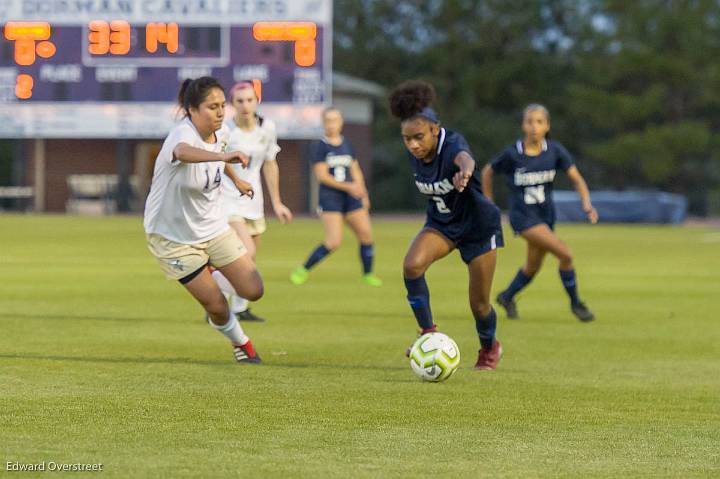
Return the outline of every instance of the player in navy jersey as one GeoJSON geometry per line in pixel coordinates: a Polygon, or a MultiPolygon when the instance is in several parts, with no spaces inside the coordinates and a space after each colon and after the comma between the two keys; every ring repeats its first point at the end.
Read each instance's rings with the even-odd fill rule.
{"type": "Polygon", "coordinates": [[[373,273],[374,247],[369,213],[370,203],[363,175],[353,149],[348,140],[342,135],[343,119],[341,112],[335,108],[328,108],[323,113],[324,138],[313,143],[311,150],[311,158],[313,169],[319,184],[319,210],[325,232],[324,241],[312,251],[305,263],[293,270],[290,276],[291,282],[298,285],[307,282],[310,270],[328,255],[339,247],[342,241],[343,221],[347,222],[360,243],[359,252],[363,270],[362,281],[371,286],[382,286],[382,280],[373,273]]]}
{"type": "Polygon", "coordinates": [[[587,185],[564,146],[547,138],[550,128],[549,113],[543,105],[532,104],[524,109],[522,128],[525,138],[508,147],[489,164],[484,167],[482,176],[483,190],[489,199],[493,200],[492,181],[494,173],[504,174],[511,192],[510,221],[513,230],[527,241],[528,246],[526,262],[506,289],[497,296],[496,300],[506,311],[508,318],[514,319],[519,318],[514,296],[526,286],[540,269],[545,255],[549,252],[558,258],[561,280],[570,298],[572,312],[582,321],[593,321],[594,315],[579,298],[572,254],[567,245],[554,234],[555,212],[552,196],[553,182],[558,170],[565,171],[580,196],[583,209],[591,223],[595,224],[599,217],[592,205],[587,185]]]}
{"type": "Polygon", "coordinates": [[[435,98],[434,88],[428,83],[412,80],[399,85],[389,97],[391,113],[401,121],[401,135],[407,149],[417,188],[427,197],[427,213],[425,225],[414,239],[404,259],[403,274],[409,303],[423,334],[436,331],[431,312],[428,287],[424,275],[431,264],[457,249],[469,270],[469,300],[481,346],[475,369],[495,369],[502,354],[502,349],[496,337],[496,314],[490,302],[490,292],[496,264],[496,248],[503,245],[499,209],[483,195],[478,171],[468,144],[460,134],[441,127],[437,115],[430,106],[435,98]]]}

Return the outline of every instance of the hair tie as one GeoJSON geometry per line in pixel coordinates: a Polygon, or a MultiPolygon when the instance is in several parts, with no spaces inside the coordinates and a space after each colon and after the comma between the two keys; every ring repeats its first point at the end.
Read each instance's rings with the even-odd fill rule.
{"type": "Polygon", "coordinates": [[[257,98],[259,103],[261,99],[261,93],[258,89],[258,85],[255,84],[255,81],[251,80],[241,80],[234,84],[230,90],[229,95],[232,98],[237,91],[244,89],[252,89],[255,93],[257,98]]]}
{"type": "Polygon", "coordinates": [[[417,115],[425,118],[429,120],[434,123],[440,123],[437,113],[431,108],[429,107],[424,107],[417,115]]]}

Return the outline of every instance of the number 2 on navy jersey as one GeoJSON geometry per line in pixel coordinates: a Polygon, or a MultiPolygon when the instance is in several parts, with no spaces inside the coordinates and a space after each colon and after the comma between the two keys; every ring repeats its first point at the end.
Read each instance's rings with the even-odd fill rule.
{"type": "Polygon", "coordinates": [[[211,185],[209,169],[205,169],[206,177],[206,183],[204,187],[205,190],[208,191],[219,187],[221,183],[222,179],[221,170],[219,166],[211,185]]]}
{"type": "Polygon", "coordinates": [[[436,209],[437,207],[438,212],[445,214],[450,213],[451,211],[447,206],[444,201],[442,197],[437,196],[433,196],[432,199],[436,204],[436,209]]]}
{"type": "Polygon", "coordinates": [[[524,187],[524,199],[525,203],[529,205],[534,204],[541,204],[545,202],[545,194],[544,185],[537,185],[537,186],[524,187]]]}

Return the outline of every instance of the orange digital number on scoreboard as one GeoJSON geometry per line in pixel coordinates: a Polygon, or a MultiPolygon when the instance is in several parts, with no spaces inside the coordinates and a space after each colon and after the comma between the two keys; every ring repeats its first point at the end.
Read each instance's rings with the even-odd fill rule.
{"type": "Polygon", "coordinates": [[[30,75],[26,74],[21,74],[17,76],[16,82],[15,93],[18,99],[28,99],[32,97],[32,91],[34,84],[34,80],[30,75]]]}
{"type": "MultiPolygon", "coordinates": [[[[91,55],[125,55],[129,53],[131,48],[131,28],[129,23],[125,21],[115,21],[109,22],[99,20],[90,22],[88,26],[90,32],[88,36],[89,41],[88,50],[91,55]]],[[[157,52],[159,44],[165,44],[169,53],[177,53],[179,46],[179,29],[177,23],[148,23],[145,27],[145,47],[148,53],[153,53],[157,52]]]]}
{"type": "Polygon", "coordinates": [[[163,43],[165,44],[169,53],[176,53],[179,46],[179,32],[178,25],[174,23],[167,24],[163,23],[148,23],[146,26],[146,50],[150,53],[155,53],[158,49],[158,44],[163,43]]]}
{"type": "MultiPolygon", "coordinates": [[[[4,36],[7,40],[15,42],[14,49],[14,62],[20,66],[29,66],[34,64],[37,56],[44,58],[51,58],[56,52],[56,47],[49,39],[52,32],[50,24],[46,22],[7,22],[4,27],[4,36]]],[[[34,82],[32,76],[25,74],[19,74],[16,78],[15,96],[20,99],[28,99],[32,97],[34,82]]]]}
{"type": "Polygon", "coordinates": [[[256,40],[261,41],[293,41],[295,44],[295,62],[300,66],[312,66],[316,61],[316,48],[317,24],[310,22],[258,22],[253,25],[253,35],[256,40]]]}
{"type": "Polygon", "coordinates": [[[90,32],[88,36],[89,42],[88,49],[91,54],[96,55],[104,55],[109,53],[113,55],[126,55],[130,50],[131,42],[130,27],[129,22],[123,21],[113,21],[109,23],[104,21],[92,21],[88,24],[90,32]]]}
{"type": "Polygon", "coordinates": [[[51,28],[49,23],[45,22],[8,22],[4,28],[4,35],[7,40],[15,42],[14,55],[14,60],[17,65],[24,66],[34,65],[37,55],[47,59],[56,53],[56,46],[51,42],[47,41],[51,35],[51,28]]]}

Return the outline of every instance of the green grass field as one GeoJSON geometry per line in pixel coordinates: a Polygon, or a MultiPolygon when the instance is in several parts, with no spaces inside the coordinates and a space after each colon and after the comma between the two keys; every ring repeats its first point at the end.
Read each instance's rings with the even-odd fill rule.
{"type": "MultiPolygon", "coordinates": [[[[428,275],[436,323],[457,341],[462,352],[461,369],[445,384],[422,383],[414,377],[402,353],[417,331],[405,298],[401,275],[402,254],[422,221],[376,220],[377,270],[387,284],[379,290],[360,284],[356,242],[348,233],[342,249],[322,263],[305,286],[291,286],[286,276],[320,240],[320,222],[306,218],[284,227],[272,222],[260,248],[259,266],[266,283],[266,296],[253,308],[270,322],[245,326],[266,362],[258,367],[236,365],[226,340],[204,323],[201,309],[178,284],[165,280],[145,246],[140,217],[82,218],[55,216],[0,216],[0,476],[35,477],[33,473],[6,473],[6,462],[103,463],[102,477],[433,477],[720,477],[720,230],[700,227],[559,226],[558,232],[574,249],[581,293],[599,320],[583,325],[571,316],[553,258],[519,299],[522,320],[511,322],[501,317],[497,328],[506,353],[496,372],[473,372],[478,343],[468,306],[466,270],[456,253],[432,267],[428,275]]],[[[522,262],[525,244],[506,231],[506,247],[500,252],[494,292],[505,286],[522,262]]]]}

